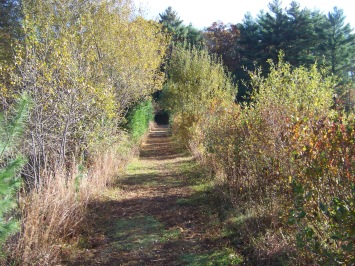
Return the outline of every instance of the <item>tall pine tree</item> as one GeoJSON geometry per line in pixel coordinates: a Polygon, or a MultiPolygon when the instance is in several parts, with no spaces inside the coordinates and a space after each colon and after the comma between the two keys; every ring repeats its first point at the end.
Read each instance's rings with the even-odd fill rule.
{"type": "Polygon", "coordinates": [[[345,82],[350,78],[350,72],[354,70],[355,46],[355,36],[352,31],[350,24],[345,24],[345,16],[342,10],[335,7],[332,12],[329,12],[327,16],[325,21],[319,31],[320,33],[320,37],[323,41],[319,46],[319,50],[325,58],[328,65],[332,73],[335,75],[342,77],[345,82]]]}
{"type": "Polygon", "coordinates": [[[190,24],[187,26],[183,24],[183,20],[180,19],[177,12],[172,9],[172,7],[168,7],[162,14],[159,14],[160,18],[159,23],[163,25],[163,29],[165,29],[168,33],[172,35],[172,41],[175,43],[181,42],[179,43],[186,42],[192,45],[200,46],[204,45],[203,44],[202,32],[195,28],[190,24]]]}
{"type": "Polygon", "coordinates": [[[289,24],[289,20],[287,16],[283,10],[281,6],[281,1],[275,0],[269,4],[269,12],[260,14],[258,21],[260,28],[261,32],[260,37],[260,46],[263,51],[261,55],[262,59],[262,65],[264,69],[268,69],[268,64],[266,64],[267,60],[271,59],[275,62],[277,62],[280,50],[286,51],[289,41],[286,32],[289,24]]]}
{"type": "Polygon", "coordinates": [[[300,5],[296,2],[291,2],[290,7],[286,10],[289,20],[285,32],[287,45],[284,52],[285,54],[285,60],[289,62],[292,66],[305,66],[309,67],[314,64],[317,59],[317,47],[319,44],[319,39],[317,35],[317,30],[320,26],[323,21],[323,16],[317,11],[311,11],[307,8],[301,9],[300,5]]]}

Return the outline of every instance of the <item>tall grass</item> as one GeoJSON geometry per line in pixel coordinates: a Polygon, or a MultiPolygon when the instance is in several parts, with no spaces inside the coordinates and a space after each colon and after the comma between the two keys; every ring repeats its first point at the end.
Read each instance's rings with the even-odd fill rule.
{"type": "Polygon", "coordinates": [[[81,230],[82,222],[85,217],[88,204],[98,198],[107,187],[113,184],[115,179],[119,176],[130,159],[137,154],[137,147],[129,136],[130,135],[121,133],[119,138],[115,144],[110,143],[110,146],[104,145],[92,152],[85,166],[75,162],[71,163],[73,168],[56,172],[51,175],[47,174],[42,178],[46,181],[39,187],[30,191],[22,191],[19,197],[19,201],[21,212],[21,218],[22,228],[20,234],[7,245],[11,252],[8,263],[14,263],[20,265],[53,265],[60,262],[63,249],[70,240],[75,240],[81,230]]]}

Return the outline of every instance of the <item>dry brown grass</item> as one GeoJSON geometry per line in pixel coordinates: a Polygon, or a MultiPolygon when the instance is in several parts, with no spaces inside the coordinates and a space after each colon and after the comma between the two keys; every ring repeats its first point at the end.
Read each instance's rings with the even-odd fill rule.
{"type": "Polygon", "coordinates": [[[130,159],[137,149],[134,146],[129,153],[122,154],[117,147],[112,147],[103,152],[92,155],[88,169],[79,171],[79,167],[76,163],[69,175],[64,173],[64,171],[59,171],[53,175],[49,175],[45,176],[45,180],[40,187],[29,192],[24,192],[20,195],[21,221],[22,228],[17,240],[17,246],[11,249],[11,261],[15,260],[17,265],[53,265],[59,261],[62,252],[66,247],[70,240],[74,240],[79,233],[81,224],[86,213],[88,204],[100,195],[114,180],[130,159]]]}
{"type": "Polygon", "coordinates": [[[20,235],[18,246],[15,252],[20,264],[27,265],[33,264],[37,265],[47,265],[54,262],[60,253],[61,242],[69,237],[74,235],[85,211],[85,208],[90,197],[87,190],[75,190],[75,178],[70,178],[67,181],[62,174],[58,173],[57,175],[48,179],[47,183],[37,190],[27,194],[23,194],[21,202],[22,214],[22,231],[20,235]]]}

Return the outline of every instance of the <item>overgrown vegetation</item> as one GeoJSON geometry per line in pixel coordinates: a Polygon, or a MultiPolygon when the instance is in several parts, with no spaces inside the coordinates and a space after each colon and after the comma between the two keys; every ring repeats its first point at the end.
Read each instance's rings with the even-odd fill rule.
{"type": "Polygon", "coordinates": [[[147,100],[143,102],[142,102],[135,107],[131,111],[128,115],[128,127],[131,133],[133,138],[136,140],[142,137],[146,132],[149,127],[149,123],[153,121],[154,117],[154,110],[153,105],[151,100],[147,100]]]}
{"type": "MultiPolygon", "coordinates": [[[[11,113],[10,117],[6,117],[2,112],[0,115],[0,193],[0,245],[2,246],[9,236],[15,233],[19,230],[19,224],[17,220],[11,212],[16,206],[16,194],[21,185],[21,179],[19,176],[19,172],[25,163],[25,159],[15,151],[16,144],[20,139],[25,126],[25,121],[28,115],[30,103],[28,96],[24,94],[15,108],[11,113]]],[[[0,248],[1,256],[3,253],[2,248],[0,248]]]]}
{"type": "Polygon", "coordinates": [[[210,109],[223,104],[227,102],[231,103],[235,94],[235,88],[230,78],[225,72],[223,67],[215,57],[209,55],[207,50],[200,50],[194,47],[185,49],[183,46],[177,46],[173,48],[170,64],[168,68],[168,73],[169,79],[164,89],[162,98],[166,108],[173,114],[173,132],[178,131],[175,137],[179,138],[179,142],[186,145],[193,145],[198,147],[199,143],[192,143],[190,138],[194,139],[198,137],[198,131],[195,127],[201,123],[201,119],[207,114],[210,109]]]}
{"type": "Polygon", "coordinates": [[[8,258],[21,265],[38,264],[44,265],[55,264],[65,243],[76,237],[88,203],[98,196],[103,189],[110,184],[129,159],[131,155],[136,152],[138,140],[148,125],[145,112],[152,106],[148,103],[140,104],[142,100],[161,87],[164,75],[160,70],[169,39],[162,30],[158,23],[146,20],[136,11],[131,1],[32,1],[23,0],[15,3],[8,1],[1,3],[1,10],[6,16],[2,17],[1,32],[6,38],[0,52],[0,74],[1,108],[7,117],[13,105],[24,91],[34,101],[27,120],[28,126],[24,132],[23,142],[19,146],[19,152],[28,159],[22,172],[23,188],[19,196],[19,204],[21,211],[21,232],[8,243],[8,258]],[[132,132],[125,132],[125,114],[135,105],[139,106],[131,120],[132,132]]]}
{"type": "Polygon", "coordinates": [[[216,176],[215,184],[218,189],[235,207],[234,215],[243,216],[247,212],[251,216],[245,220],[243,237],[256,259],[253,263],[272,264],[282,257],[299,265],[320,264],[342,264],[351,265],[354,261],[353,231],[354,215],[353,203],[354,177],[354,121],[353,114],[346,114],[339,110],[334,109],[333,95],[336,82],[332,76],[327,77],[326,73],[318,70],[316,65],[309,69],[302,67],[294,69],[280,57],[278,65],[270,62],[270,74],[264,78],[259,71],[250,73],[252,92],[250,104],[239,106],[216,94],[209,94],[208,85],[201,86],[200,90],[193,91],[195,102],[186,97],[187,90],[185,84],[195,84],[199,77],[198,72],[188,72],[190,62],[180,55],[180,60],[171,60],[171,68],[185,74],[180,76],[180,83],[175,81],[172,74],[170,86],[176,93],[173,98],[182,100],[172,102],[172,110],[184,110],[188,104],[189,112],[180,118],[180,113],[176,111],[173,126],[175,132],[216,176]],[[201,103],[208,103],[209,108],[201,109],[201,103]],[[193,113],[199,118],[188,122],[193,113]],[[264,254],[268,254],[269,262],[265,262],[264,254]],[[205,102],[205,92],[210,98],[205,102]]]}
{"type": "MultiPolygon", "coordinates": [[[[215,176],[213,183],[215,190],[233,209],[226,218],[226,233],[244,253],[247,262],[259,265],[289,264],[304,265],[351,265],[355,263],[355,119],[353,111],[355,37],[341,10],[337,8],[325,15],[315,10],[303,9],[295,2],[283,10],[279,0],[272,1],[267,12],[261,13],[256,20],[247,14],[242,23],[235,25],[214,23],[203,32],[186,25],[170,7],[161,14],[159,22],[144,19],[130,0],[96,1],[74,0],[55,1],[5,0],[0,3],[0,127],[0,242],[4,242],[5,257],[0,262],[23,265],[38,264],[56,264],[68,242],[75,241],[88,205],[104,189],[109,186],[137,148],[153,117],[152,94],[162,89],[159,95],[161,113],[168,114],[174,135],[178,142],[188,147],[205,168],[215,176]]],[[[229,264],[231,251],[207,255],[229,264]]],[[[186,259],[192,263],[206,263],[203,254],[197,257],[187,255],[186,259]]]]}

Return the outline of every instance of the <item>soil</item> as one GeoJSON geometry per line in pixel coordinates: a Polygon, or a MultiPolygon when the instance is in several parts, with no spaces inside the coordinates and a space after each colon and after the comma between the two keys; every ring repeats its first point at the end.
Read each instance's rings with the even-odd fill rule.
{"type": "Polygon", "coordinates": [[[120,178],[116,186],[108,191],[102,199],[97,202],[92,203],[89,207],[87,226],[79,243],[79,249],[76,254],[67,258],[62,265],[238,265],[242,260],[229,247],[228,239],[223,236],[223,232],[217,221],[216,215],[208,206],[208,195],[201,193],[204,186],[205,178],[192,157],[176,148],[171,136],[169,126],[156,126],[151,131],[141,150],[139,158],[135,160],[129,165],[126,175],[120,178]]]}

